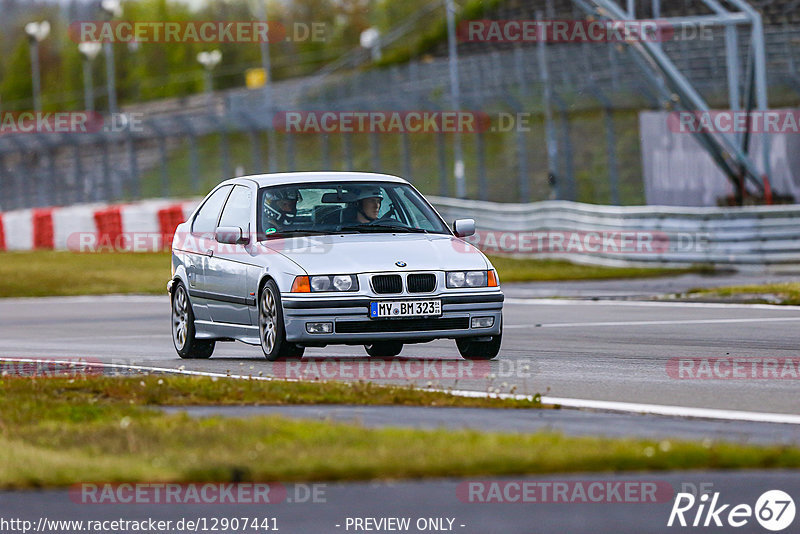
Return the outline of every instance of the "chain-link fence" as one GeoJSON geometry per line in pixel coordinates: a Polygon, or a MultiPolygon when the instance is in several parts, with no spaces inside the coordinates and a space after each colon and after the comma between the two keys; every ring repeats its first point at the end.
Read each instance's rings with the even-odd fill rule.
{"type": "MultiPolygon", "coordinates": [[[[235,175],[298,170],[358,170],[393,173],[407,177],[425,193],[454,196],[454,144],[458,136],[464,147],[464,170],[467,198],[518,203],[552,198],[614,204],[641,204],[643,200],[637,110],[667,106],[645,82],[634,58],[621,43],[583,43],[540,46],[527,44],[485,53],[473,53],[460,57],[461,110],[489,118],[488,127],[465,131],[394,131],[384,128],[318,130],[277,128],[274,118],[297,112],[346,114],[352,112],[379,114],[452,111],[447,58],[411,62],[391,68],[323,75],[270,84],[269,98],[263,90],[236,90],[130,107],[123,117],[106,117],[103,126],[93,133],[32,132],[0,135],[0,210],[39,206],[202,194],[219,181],[235,175]],[[552,128],[546,128],[545,89],[551,93],[552,128]]],[[[724,41],[720,29],[700,38],[662,43],[679,68],[714,103],[725,105],[724,41]]],[[[773,101],[796,103],[800,92],[800,27],[786,25],[767,29],[769,72],[773,101]]]]}

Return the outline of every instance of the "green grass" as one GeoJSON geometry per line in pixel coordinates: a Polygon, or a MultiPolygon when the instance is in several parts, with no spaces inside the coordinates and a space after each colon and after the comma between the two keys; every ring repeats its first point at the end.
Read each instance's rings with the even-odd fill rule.
{"type": "Polygon", "coordinates": [[[166,294],[166,283],[170,277],[170,253],[78,253],[63,251],[32,251],[28,252],[0,252],[0,297],[20,297],[65,296],[124,293],[151,294],[166,294]]]}
{"type": "Polygon", "coordinates": [[[561,260],[518,259],[505,256],[491,255],[489,257],[499,274],[501,285],[506,282],[543,281],[576,280],[637,278],[671,276],[689,273],[704,272],[709,272],[709,268],[704,266],[697,266],[681,269],[672,269],[656,267],[611,267],[576,264],[561,260]]]}
{"type": "MultiPolygon", "coordinates": [[[[170,275],[170,256],[169,252],[155,253],[78,253],[61,251],[0,252],[0,297],[69,296],[107,294],[164,294],[170,275]]],[[[623,268],[580,265],[558,260],[527,260],[492,255],[491,259],[498,271],[502,282],[627,278],[663,276],[706,270],[701,267],[677,270],[657,268],[623,268]]]]}
{"type": "Polygon", "coordinates": [[[183,414],[168,415],[151,407],[161,404],[201,404],[209,401],[246,402],[255,391],[268,392],[274,383],[154,376],[144,377],[81,379],[3,379],[0,391],[0,444],[6,461],[0,463],[0,488],[63,486],[85,481],[123,482],[276,481],[358,480],[466,476],[496,476],[531,473],[726,468],[800,468],[800,450],[795,448],[746,446],[707,442],[701,443],[566,437],[552,432],[526,435],[464,431],[396,429],[369,429],[358,425],[269,417],[193,419],[183,414]]]}
{"type": "Polygon", "coordinates": [[[60,419],[63,414],[74,420],[83,420],[83,411],[63,412],[67,405],[59,401],[54,406],[52,401],[66,394],[76,406],[92,406],[94,414],[102,419],[107,406],[268,405],[304,405],[327,404],[424,406],[535,409],[543,407],[538,397],[533,400],[464,397],[399,385],[378,385],[368,382],[332,382],[243,379],[164,375],[141,376],[98,376],[89,369],[76,364],[69,374],[73,378],[31,379],[14,376],[15,363],[0,361],[0,369],[10,370],[3,383],[7,393],[20,398],[19,406],[10,407],[4,416],[18,423],[23,422],[30,410],[35,409],[40,419],[60,419]],[[35,395],[25,401],[26,395],[35,395]],[[100,400],[107,404],[96,404],[100,400]]]}
{"type": "Polygon", "coordinates": [[[695,296],[711,297],[756,303],[765,303],[785,305],[800,305],[800,282],[786,282],[758,285],[749,285],[731,286],[716,288],[695,288],[686,293],[690,296],[695,296]]]}

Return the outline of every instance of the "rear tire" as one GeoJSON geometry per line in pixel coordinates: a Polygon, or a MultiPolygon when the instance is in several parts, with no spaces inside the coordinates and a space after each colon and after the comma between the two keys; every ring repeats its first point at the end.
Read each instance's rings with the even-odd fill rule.
{"type": "Polygon", "coordinates": [[[196,339],[195,320],[191,304],[185,287],[181,282],[177,282],[172,293],[171,319],[173,343],[179,356],[184,359],[207,359],[211,357],[215,348],[215,341],[196,339]]]}
{"type": "Polygon", "coordinates": [[[273,361],[302,358],[305,348],[286,341],[284,322],[279,290],[276,283],[272,280],[268,280],[264,286],[259,297],[259,328],[262,350],[267,360],[273,361]]]}
{"type": "Polygon", "coordinates": [[[372,357],[394,357],[400,354],[404,345],[399,342],[389,341],[384,342],[378,342],[371,344],[364,345],[366,352],[372,357]]]}
{"type": "Polygon", "coordinates": [[[489,341],[475,341],[475,338],[462,338],[456,339],[456,344],[460,354],[464,359],[471,360],[490,360],[496,357],[499,352],[502,338],[502,334],[492,336],[489,341]]]}

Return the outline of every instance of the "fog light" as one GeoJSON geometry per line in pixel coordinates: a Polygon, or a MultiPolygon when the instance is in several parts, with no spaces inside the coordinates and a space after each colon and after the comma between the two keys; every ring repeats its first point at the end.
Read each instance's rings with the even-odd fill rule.
{"type": "Polygon", "coordinates": [[[310,322],[306,324],[306,331],[311,334],[328,333],[333,333],[333,323],[329,322],[310,322]]]}
{"type": "Polygon", "coordinates": [[[471,320],[471,328],[488,328],[494,326],[494,317],[472,317],[471,320]]]}

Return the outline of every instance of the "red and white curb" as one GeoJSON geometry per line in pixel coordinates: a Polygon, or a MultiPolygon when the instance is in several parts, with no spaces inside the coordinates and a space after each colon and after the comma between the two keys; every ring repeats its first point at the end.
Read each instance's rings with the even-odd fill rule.
{"type": "Polygon", "coordinates": [[[154,251],[163,249],[171,244],[176,226],[187,219],[200,200],[177,201],[173,200],[150,200],[140,202],[121,204],[87,204],[56,208],[26,209],[0,213],[0,251],[49,250],[81,250],[87,247],[93,250],[120,250],[133,249],[132,239],[136,236],[146,236],[150,238],[136,241],[135,251],[154,251]]]}

